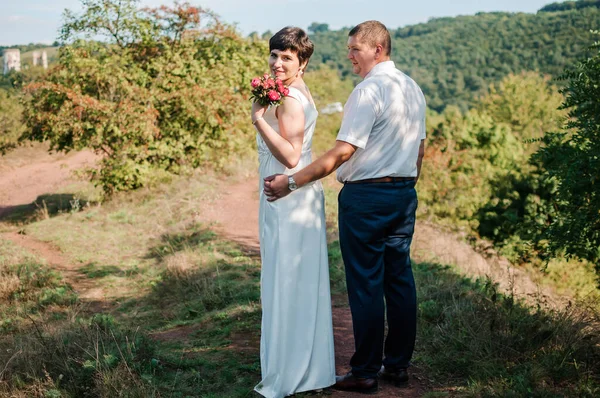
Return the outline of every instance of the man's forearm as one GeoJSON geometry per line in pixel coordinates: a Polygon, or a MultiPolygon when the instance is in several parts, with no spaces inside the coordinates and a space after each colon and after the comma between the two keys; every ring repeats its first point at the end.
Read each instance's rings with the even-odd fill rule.
{"type": "Polygon", "coordinates": [[[336,170],[341,165],[349,159],[355,151],[356,148],[350,144],[338,140],[335,147],[331,149],[315,161],[305,168],[294,174],[294,179],[299,186],[303,186],[311,182],[318,180],[327,176],[336,170]]]}
{"type": "Polygon", "coordinates": [[[421,171],[422,162],[424,155],[424,140],[422,140],[420,145],[419,150],[417,162],[417,176],[414,181],[418,181],[419,177],[420,177],[421,171]]]}

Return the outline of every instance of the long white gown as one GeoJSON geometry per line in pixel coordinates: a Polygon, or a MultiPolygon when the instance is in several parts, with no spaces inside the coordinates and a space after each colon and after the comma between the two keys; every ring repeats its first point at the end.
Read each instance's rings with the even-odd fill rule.
{"type": "MultiPolygon", "coordinates": [[[[303,105],[305,116],[305,127],[301,159],[295,169],[288,169],[272,155],[261,136],[257,133],[260,181],[259,233],[262,264],[261,279],[262,325],[260,353],[262,380],[254,389],[266,398],[278,398],[301,392],[327,387],[335,383],[334,349],[324,207],[323,188],[319,182],[309,184],[274,202],[267,202],[262,187],[264,177],[277,173],[291,174],[312,163],[311,145],[318,113],[313,104],[298,90],[291,86],[289,96],[298,100],[303,105]]],[[[276,131],[280,132],[275,114],[275,107],[270,107],[264,116],[265,121],[276,131]]]]}

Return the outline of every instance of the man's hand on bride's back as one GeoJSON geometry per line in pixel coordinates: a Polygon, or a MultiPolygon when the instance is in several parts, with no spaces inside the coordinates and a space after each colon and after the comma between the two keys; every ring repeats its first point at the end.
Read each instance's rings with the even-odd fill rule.
{"type": "Polygon", "coordinates": [[[267,197],[267,201],[275,201],[286,196],[291,192],[288,187],[288,176],[283,174],[276,174],[264,178],[263,189],[264,192],[267,197]]]}

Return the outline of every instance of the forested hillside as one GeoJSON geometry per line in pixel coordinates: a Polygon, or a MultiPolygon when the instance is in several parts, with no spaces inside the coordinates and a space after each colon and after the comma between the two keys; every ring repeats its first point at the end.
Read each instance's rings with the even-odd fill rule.
{"type": "Polygon", "coordinates": [[[576,1],[566,1],[549,4],[540,9],[540,12],[547,12],[562,11],[576,9],[581,9],[591,7],[596,7],[596,8],[600,7],[600,0],[580,0],[576,1]]]}
{"type": "MultiPolygon", "coordinates": [[[[556,77],[569,65],[585,54],[590,43],[594,41],[591,31],[600,29],[600,16],[599,1],[584,1],[546,6],[536,14],[518,13],[479,13],[475,15],[432,19],[426,23],[403,27],[391,32],[393,37],[393,61],[419,83],[427,97],[429,107],[439,112],[449,105],[457,105],[464,111],[474,104],[477,98],[486,91],[490,84],[496,83],[509,74],[525,71],[538,71],[556,77]]],[[[312,65],[327,63],[339,69],[344,77],[351,75],[350,64],[346,59],[347,29],[331,31],[318,24],[312,24],[319,31],[311,32],[316,45],[312,65]]]]}

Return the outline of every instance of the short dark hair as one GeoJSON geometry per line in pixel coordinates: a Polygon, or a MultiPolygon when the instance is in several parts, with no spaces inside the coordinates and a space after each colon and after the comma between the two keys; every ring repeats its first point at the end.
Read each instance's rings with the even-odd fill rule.
{"type": "Polygon", "coordinates": [[[374,48],[378,43],[382,45],[385,55],[390,56],[392,49],[390,34],[385,25],[378,21],[371,20],[362,23],[354,27],[349,33],[349,37],[355,36],[365,41],[374,48]]]}
{"type": "Polygon", "coordinates": [[[287,26],[276,33],[269,39],[269,50],[271,51],[275,49],[283,51],[290,50],[296,53],[301,65],[309,60],[314,50],[314,45],[305,31],[297,27],[291,27],[287,26]]]}

